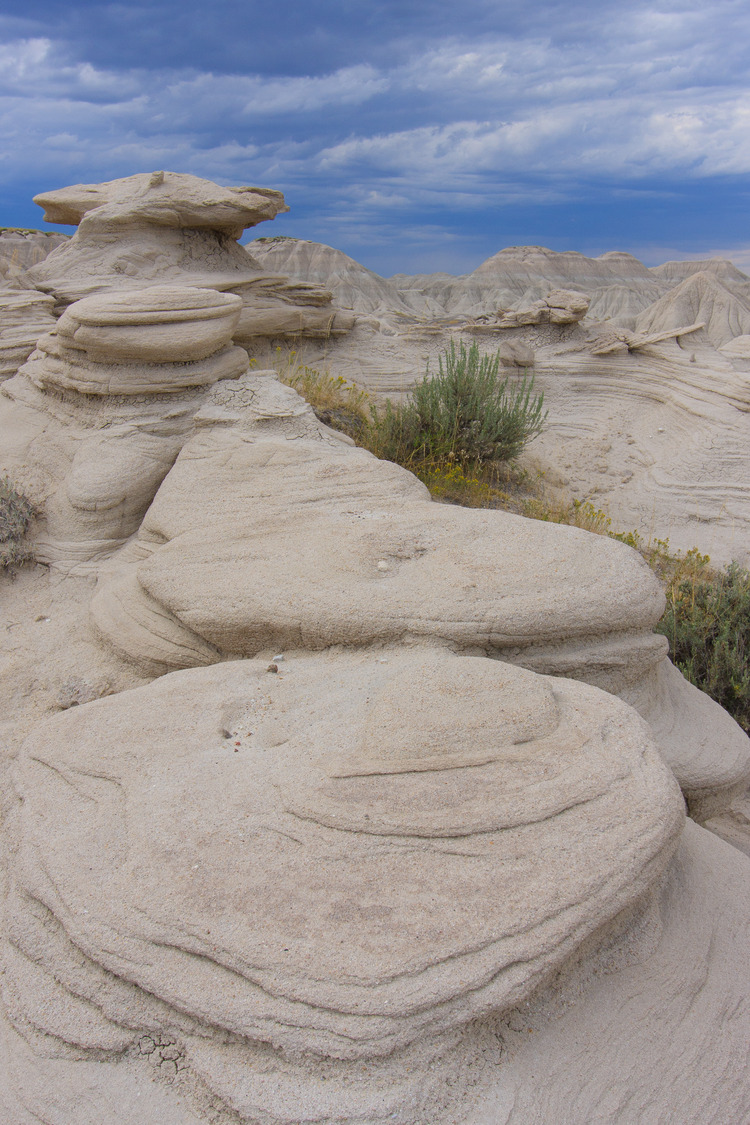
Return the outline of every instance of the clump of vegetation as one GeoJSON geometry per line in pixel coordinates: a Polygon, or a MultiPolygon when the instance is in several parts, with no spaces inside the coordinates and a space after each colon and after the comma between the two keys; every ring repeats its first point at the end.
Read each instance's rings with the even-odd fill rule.
{"type": "Polygon", "coordinates": [[[415,474],[426,484],[433,498],[440,501],[475,508],[510,508],[512,501],[510,492],[498,485],[502,482],[488,480],[485,476],[475,475],[454,461],[441,462],[418,466],[415,474]]]}
{"type": "Polygon", "coordinates": [[[33,506],[28,499],[15,489],[7,477],[0,478],[0,569],[7,571],[12,575],[15,568],[33,559],[33,553],[24,540],[30,524],[35,514],[33,506]]]}
{"type": "Polygon", "coordinates": [[[708,694],[730,713],[744,730],[750,733],[750,572],[734,563],[719,572],[710,572],[705,566],[702,573],[690,575],[676,575],[667,588],[668,608],[656,629],[669,639],[671,659],[689,681],[708,694]]]}
{"type": "Polygon", "coordinates": [[[281,381],[290,386],[309,402],[320,421],[347,434],[364,445],[364,438],[372,423],[373,409],[370,397],[367,393],[341,377],[318,371],[301,362],[296,351],[285,352],[277,347],[274,365],[281,381]]]}
{"type": "Polygon", "coordinates": [[[500,379],[501,354],[481,355],[475,342],[469,349],[461,342],[457,350],[454,341],[440,359],[438,374],[432,375],[428,372],[420,383],[416,385],[407,401],[396,405],[389,401],[373,420],[369,444],[377,455],[410,467],[428,464],[441,466],[452,463],[476,476],[484,467],[515,460],[531,439],[542,431],[547,417],[543,394],[534,394],[534,376],[512,380],[510,375],[500,379]]]}
{"type": "Polygon", "coordinates": [[[664,584],[668,607],[655,629],[668,638],[672,661],[689,681],[719,703],[746,732],[750,733],[750,572],[734,563],[719,572],[711,566],[710,557],[694,547],[685,553],[672,550],[668,539],[645,542],[637,531],[621,532],[613,530],[611,517],[588,501],[575,500],[568,504],[549,505],[540,497],[530,497],[523,504],[522,511],[530,517],[569,524],[624,542],[638,551],[664,584]]]}

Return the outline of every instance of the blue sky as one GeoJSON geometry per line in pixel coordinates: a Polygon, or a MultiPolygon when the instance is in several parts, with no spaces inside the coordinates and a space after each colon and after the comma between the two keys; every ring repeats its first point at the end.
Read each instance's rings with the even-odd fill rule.
{"type": "Polygon", "coordinates": [[[727,256],[750,271],[750,6],[746,0],[541,1],[532,5],[504,0],[276,0],[157,0],[110,3],[88,0],[1,0],[0,28],[0,225],[43,226],[33,193],[78,182],[93,182],[158,168],[189,172],[229,184],[256,184],[283,189],[292,211],[252,234],[288,234],[334,244],[380,273],[433,271],[466,272],[505,245],[536,244],[594,254],[625,249],[651,264],[677,257],[727,256]]]}

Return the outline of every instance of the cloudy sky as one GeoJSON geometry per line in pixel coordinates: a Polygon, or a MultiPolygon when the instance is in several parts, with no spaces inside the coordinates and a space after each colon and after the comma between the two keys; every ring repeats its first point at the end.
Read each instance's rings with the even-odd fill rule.
{"type": "Polygon", "coordinates": [[[750,6],[746,0],[539,0],[278,0],[2,0],[0,7],[0,225],[43,226],[30,196],[41,190],[161,168],[189,172],[227,184],[256,184],[283,189],[292,212],[253,234],[288,234],[334,244],[378,272],[468,271],[504,245],[537,244],[596,255],[612,249],[628,250],[652,265],[664,260],[721,254],[750,271],[750,6]]]}

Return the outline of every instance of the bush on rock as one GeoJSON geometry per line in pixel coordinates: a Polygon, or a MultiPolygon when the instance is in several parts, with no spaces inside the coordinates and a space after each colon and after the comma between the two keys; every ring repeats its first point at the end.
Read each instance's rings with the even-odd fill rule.
{"type": "Polygon", "coordinates": [[[723,571],[694,580],[684,579],[669,586],[667,609],[657,629],[669,638],[671,658],[687,679],[708,694],[730,713],[745,730],[750,732],[750,573],[736,564],[732,564],[723,571]]]}
{"type": "Polygon", "coordinates": [[[482,356],[476,343],[468,347],[453,342],[440,359],[437,375],[429,374],[415,387],[408,403],[395,405],[389,401],[374,425],[376,451],[381,457],[401,463],[453,461],[461,465],[474,467],[508,461],[517,457],[532,438],[541,432],[547,417],[543,393],[534,394],[534,376],[512,381],[509,376],[499,378],[500,354],[482,356]]]}

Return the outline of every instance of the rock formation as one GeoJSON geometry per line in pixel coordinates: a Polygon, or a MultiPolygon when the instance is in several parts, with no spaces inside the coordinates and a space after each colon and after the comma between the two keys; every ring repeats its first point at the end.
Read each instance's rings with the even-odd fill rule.
{"type": "MultiPolygon", "coordinates": [[[[266,272],[235,242],[239,231],[282,207],[280,195],[159,173],[49,194],[46,212],[80,231],[33,270],[60,315],[0,395],[3,457],[41,508],[36,550],[55,569],[27,571],[7,587],[8,624],[0,639],[7,718],[2,721],[0,1118],[12,1125],[378,1125],[521,1125],[606,1120],[721,1125],[750,1115],[748,985],[737,969],[748,957],[748,835],[742,803],[750,771],[750,741],[724,711],[680,677],[652,629],[665,603],[657,579],[626,545],[570,527],[433,503],[420,481],[327,428],[273,370],[250,369],[247,350],[295,318],[307,334],[336,314],[316,279],[292,283],[266,272]]],[[[715,427],[745,404],[741,349],[716,360],[737,377],[712,390],[705,366],[676,363],[683,345],[718,356],[698,322],[644,330],[587,316],[593,283],[648,282],[635,258],[564,256],[542,288],[529,275],[550,252],[512,250],[484,273],[517,272],[516,301],[453,324],[454,333],[487,333],[532,350],[536,368],[572,356],[580,385],[624,371],[654,399],[661,378],[685,412],[711,401],[715,427]]],[[[371,360],[430,353],[446,340],[447,320],[392,313],[385,281],[367,315],[330,350],[336,371],[368,340],[371,360]]],[[[337,285],[373,284],[366,272],[349,268],[337,285]]],[[[650,279],[660,296],[680,281],[650,279]]]]}
{"type": "Polygon", "coordinates": [[[54,299],[35,290],[0,290],[0,382],[14,375],[35,349],[37,339],[56,325],[53,313],[54,299]]]}
{"type": "Polygon", "coordinates": [[[264,661],[246,661],[168,676],[145,688],[67,712],[38,730],[16,773],[17,810],[8,822],[20,844],[13,858],[5,992],[7,1011],[19,1030],[62,1039],[88,1052],[121,1052],[131,1045],[176,1036],[184,1061],[241,1119],[303,1120],[319,1085],[314,1075],[291,1102],[276,1067],[258,1066],[264,1043],[285,1054],[375,1061],[463,1027],[473,1018],[519,1005],[584,939],[642,896],[668,864],[682,829],[683,808],[675,783],[629,708],[593,688],[442,650],[398,650],[301,656],[271,676],[264,661]]]}
{"type": "Polygon", "coordinates": [[[676,674],[666,658],[667,640],[651,631],[663,612],[664,597],[656,579],[636,553],[621,544],[562,525],[534,522],[503,512],[486,512],[433,504],[425,487],[406,471],[347,444],[316,421],[311,408],[267,371],[216,387],[195,420],[198,426],[146,515],[127,562],[101,584],[91,606],[96,626],[125,657],[152,671],[189,667],[270,649],[392,643],[406,639],[447,641],[463,651],[477,651],[542,672],[583,679],[631,701],[653,724],[661,750],[697,811],[714,812],[745,787],[750,768],[749,740],[720,708],[676,674]],[[720,730],[723,757],[717,762],[712,741],[720,730]],[[282,559],[284,582],[274,581],[282,559]]]}
{"type": "Polygon", "coordinates": [[[196,407],[195,392],[220,379],[234,379],[248,369],[247,353],[230,342],[243,308],[239,296],[196,288],[161,286],[84,298],[70,306],[15,378],[6,385],[6,394],[16,406],[9,409],[19,435],[27,434],[27,454],[43,432],[48,434],[51,414],[57,424],[57,455],[36,464],[46,471],[42,488],[45,501],[46,531],[38,545],[38,558],[64,564],[87,562],[118,547],[139,528],[141,519],[189,432],[196,407]],[[156,396],[152,406],[143,397],[164,395],[173,401],[166,408],[156,396]]]}
{"type": "Polygon", "coordinates": [[[589,300],[587,295],[570,290],[557,289],[551,291],[543,298],[527,306],[506,312],[501,311],[499,317],[499,326],[503,328],[534,326],[542,324],[565,325],[576,324],[583,319],[589,309],[589,300]]]}
{"type": "Polygon", "coordinates": [[[331,293],[313,284],[296,282],[263,271],[236,242],[244,229],[273,218],[286,209],[281,192],[258,188],[224,188],[193,176],[156,171],[98,185],[79,185],[35,196],[48,221],[79,226],[75,236],[28,272],[38,288],[53,294],[60,306],[112,289],[125,290],[166,283],[236,292],[243,298],[243,313],[234,333],[236,342],[252,341],[255,337],[320,336],[324,338],[347,332],[354,318],[331,307],[331,293]]]}
{"type": "Polygon", "coordinates": [[[38,558],[61,565],[84,564],[117,548],[137,530],[144,513],[190,430],[201,390],[217,380],[234,379],[248,368],[247,350],[262,337],[326,336],[347,330],[354,318],[332,308],[330,292],[264,272],[235,241],[244,229],[285,210],[282,194],[267,189],[222,188],[194,177],[159,172],[98,185],[79,185],[37,197],[49,221],[78,224],[79,230],[25,275],[42,289],[0,295],[0,359],[7,357],[2,374],[10,376],[4,393],[14,404],[0,406],[14,435],[2,453],[0,469],[20,471],[35,500],[44,506],[46,526],[40,538],[38,558]],[[170,409],[143,401],[143,396],[170,396],[170,409]],[[31,449],[53,434],[54,440],[42,456],[31,449]],[[63,312],[56,324],[51,312],[63,312]],[[94,405],[90,396],[107,400],[94,405]]]}

